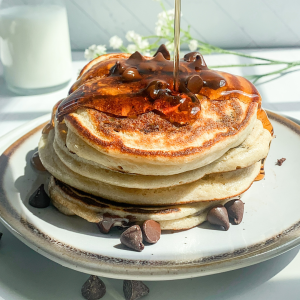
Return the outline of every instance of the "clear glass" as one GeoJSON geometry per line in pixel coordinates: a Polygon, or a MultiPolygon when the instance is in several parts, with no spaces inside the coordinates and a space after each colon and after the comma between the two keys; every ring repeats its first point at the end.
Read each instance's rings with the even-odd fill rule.
{"type": "Polygon", "coordinates": [[[21,2],[13,0],[2,0],[0,10],[1,59],[4,69],[4,77],[8,87],[13,92],[24,95],[39,94],[57,90],[65,86],[70,81],[72,68],[71,61],[71,53],[69,33],[66,10],[62,1],[56,0],[26,0],[21,2]]]}

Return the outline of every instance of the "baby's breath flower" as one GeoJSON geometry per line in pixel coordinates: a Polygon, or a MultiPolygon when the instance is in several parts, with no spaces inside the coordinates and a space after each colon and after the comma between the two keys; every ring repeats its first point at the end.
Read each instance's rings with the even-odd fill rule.
{"type": "Polygon", "coordinates": [[[170,52],[172,52],[174,51],[174,42],[168,42],[165,44],[167,48],[170,52]]]}
{"type": "Polygon", "coordinates": [[[193,51],[197,50],[198,46],[198,41],[196,40],[192,40],[188,43],[190,44],[188,45],[190,50],[193,51]]]}
{"type": "Polygon", "coordinates": [[[84,55],[85,59],[90,60],[92,60],[94,56],[94,54],[91,54],[90,50],[89,49],[85,49],[84,55]]]}
{"type": "Polygon", "coordinates": [[[168,36],[173,32],[170,32],[170,25],[172,29],[174,27],[173,22],[175,14],[175,13],[174,9],[170,9],[172,10],[164,11],[158,14],[158,20],[157,20],[155,29],[156,35],[161,36],[168,36]]]}
{"type": "Polygon", "coordinates": [[[96,46],[95,44],[93,45],[92,45],[87,49],[85,49],[84,55],[87,60],[91,60],[97,57],[106,53],[106,46],[104,45],[100,45],[96,46]]]}
{"type": "Polygon", "coordinates": [[[130,53],[132,53],[136,51],[137,50],[137,46],[134,44],[129,44],[127,47],[127,51],[130,53]]]}
{"type": "Polygon", "coordinates": [[[142,38],[141,36],[133,31],[129,31],[125,34],[127,35],[125,36],[128,41],[131,42],[137,43],[137,44],[141,42],[142,38]]]}
{"type": "Polygon", "coordinates": [[[109,41],[110,43],[110,47],[114,48],[112,49],[117,49],[121,47],[123,44],[123,40],[117,36],[115,35],[116,36],[112,36],[109,41]]]}
{"type": "Polygon", "coordinates": [[[101,55],[106,54],[106,45],[99,45],[96,47],[95,54],[96,56],[100,56],[101,55]]]}
{"type": "Polygon", "coordinates": [[[138,48],[139,46],[140,50],[143,50],[149,47],[149,43],[147,39],[145,39],[141,40],[138,44],[138,48]]]}

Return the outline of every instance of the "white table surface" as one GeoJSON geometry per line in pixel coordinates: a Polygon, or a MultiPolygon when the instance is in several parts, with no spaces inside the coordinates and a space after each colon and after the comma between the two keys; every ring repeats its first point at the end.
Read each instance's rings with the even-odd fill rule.
{"type": "MultiPolygon", "coordinates": [[[[165,282],[146,282],[151,291],[147,299],[172,299],[176,300],[205,299],[241,299],[246,300],[261,299],[300,299],[300,246],[288,252],[268,261],[253,266],[230,272],[198,278],[165,282]]],[[[0,300],[21,299],[83,299],[80,294],[81,287],[88,275],[65,268],[43,257],[20,242],[0,224],[0,231],[4,234],[0,243],[0,300]]],[[[0,65],[0,137],[24,123],[51,111],[53,105],[67,94],[70,85],[62,90],[48,94],[32,96],[18,96],[7,90],[1,73],[2,69],[0,65]]],[[[257,85],[263,99],[263,107],[279,112],[291,117],[300,119],[300,91],[299,87],[300,71],[290,73],[257,85]]],[[[281,60],[300,60],[300,49],[278,49],[276,50],[247,51],[253,54],[281,60]]],[[[121,280],[104,279],[107,286],[107,294],[104,299],[123,299],[121,280]]],[[[236,63],[241,63],[246,60],[231,56],[214,55],[205,57],[208,64],[213,65],[236,63]]],[[[240,75],[252,74],[271,70],[264,67],[245,69],[238,68],[223,70],[240,75]]],[[[82,53],[73,53],[73,75],[72,83],[77,76],[78,72],[86,62],[82,60],[82,53]]]]}

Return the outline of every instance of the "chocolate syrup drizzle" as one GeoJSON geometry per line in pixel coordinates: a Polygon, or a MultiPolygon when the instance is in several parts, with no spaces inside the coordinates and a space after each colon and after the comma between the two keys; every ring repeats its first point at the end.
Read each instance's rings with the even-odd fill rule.
{"type": "Polygon", "coordinates": [[[152,59],[143,57],[138,51],[127,58],[118,57],[98,62],[86,72],[82,74],[71,88],[69,94],[58,107],[57,117],[60,122],[65,115],[73,112],[82,107],[91,108],[118,117],[136,118],[138,115],[152,111],[176,125],[186,125],[191,124],[199,118],[201,106],[198,96],[205,96],[210,99],[217,100],[225,100],[236,97],[245,102],[253,101],[260,102],[260,95],[254,86],[244,78],[217,71],[209,70],[202,55],[198,52],[187,53],[180,62],[179,75],[180,83],[179,92],[174,90],[173,81],[173,63],[170,59],[170,54],[165,45],[161,45],[152,59]]]}

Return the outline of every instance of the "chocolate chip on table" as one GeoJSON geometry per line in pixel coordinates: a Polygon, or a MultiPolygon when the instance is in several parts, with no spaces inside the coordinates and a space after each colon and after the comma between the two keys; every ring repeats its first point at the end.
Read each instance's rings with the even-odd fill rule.
{"type": "Polygon", "coordinates": [[[142,232],[140,226],[138,225],[134,225],[130,227],[121,234],[120,240],[122,244],[134,250],[141,252],[144,248],[144,246],[142,242],[143,240],[142,232]]]}
{"type": "Polygon", "coordinates": [[[124,295],[126,300],[136,300],[141,298],[149,294],[149,289],[142,281],[124,280],[123,283],[123,289],[124,295]]]}
{"type": "Polygon", "coordinates": [[[29,200],[29,204],[34,207],[37,208],[45,208],[49,206],[50,204],[50,199],[48,195],[46,193],[44,189],[44,184],[43,184],[30,196],[29,200]]]}
{"type": "Polygon", "coordinates": [[[145,241],[152,244],[156,243],[160,238],[161,232],[161,228],[159,223],[152,220],[147,220],[143,223],[142,228],[143,235],[144,241],[145,241]]]}
{"type": "Polygon", "coordinates": [[[281,166],[286,159],[287,158],[280,158],[282,159],[277,159],[276,165],[281,166]]]}
{"type": "Polygon", "coordinates": [[[87,281],[86,281],[82,287],[81,292],[83,297],[88,300],[96,300],[101,298],[105,295],[106,291],[106,287],[104,283],[99,277],[92,275],[91,275],[87,281]]]}
{"type": "Polygon", "coordinates": [[[209,212],[207,216],[207,221],[212,224],[222,226],[225,230],[226,231],[230,228],[229,219],[227,211],[225,207],[220,205],[220,206],[213,207],[209,212]]]}
{"type": "Polygon", "coordinates": [[[243,218],[244,212],[244,203],[239,199],[235,199],[228,202],[224,205],[227,210],[227,211],[231,224],[237,225],[241,223],[243,218]]]}
{"type": "Polygon", "coordinates": [[[3,235],[4,234],[0,232],[0,241],[1,239],[3,235]]]}

